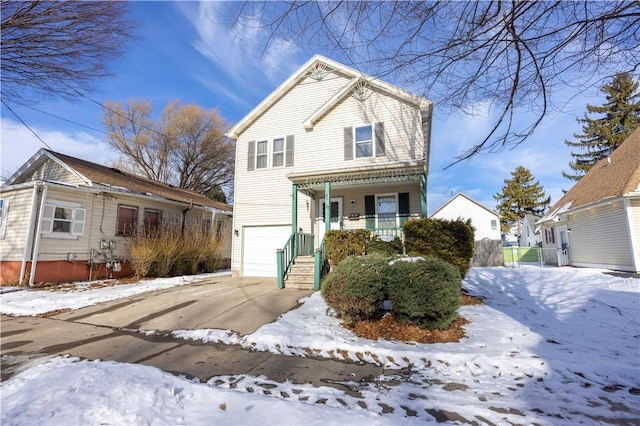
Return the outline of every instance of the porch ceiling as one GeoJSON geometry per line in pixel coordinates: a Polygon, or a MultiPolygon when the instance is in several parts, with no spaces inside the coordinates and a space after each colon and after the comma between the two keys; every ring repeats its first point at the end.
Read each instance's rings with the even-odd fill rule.
{"type": "Polygon", "coordinates": [[[287,176],[292,183],[297,185],[298,189],[306,190],[323,189],[325,182],[329,182],[333,186],[359,185],[364,184],[387,183],[414,181],[419,180],[421,176],[426,173],[424,161],[415,161],[413,162],[391,163],[369,165],[361,167],[315,171],[298,173],[292,173],[287,176]]]}

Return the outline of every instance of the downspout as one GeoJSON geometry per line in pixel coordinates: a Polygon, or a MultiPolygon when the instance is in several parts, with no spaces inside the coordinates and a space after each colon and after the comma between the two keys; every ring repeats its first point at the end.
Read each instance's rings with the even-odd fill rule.
{"type": "Polygon", "coordinates": [[[29,220],[28,227],[25,240],[25,245],[21,264],[21,268],[18,283],[22,284],[25,277],[27,261],[28,261],[29,251],[32,246],[32,241],[35,224],[36,217],[38,196],[39,182],[34,182],[33,187],[33,191],[31,207],[29,216],[29,220]]]}
{"type": "Polygon", "coordinates": [[[38,223],[36,233],[34,237],[34,245],[32,253],[32,261],[30,274],[29,281],[29,285],[33,286],[35,277],[39,247],[40,242],[41,238],[42,224],[42,219],[44,212],[47,195],[48,187],[46,183],[42,183],[43,190],[38,218],[38,223]]]}
{"type": "Polygon", "coordinates": [[[189,207],[183,210],[182,213],[181,236],[182,235],[184,235],[185,226],[186,222],[186,216],[187,212],[193,208],[193,200],[190,200],[189,207]]]}

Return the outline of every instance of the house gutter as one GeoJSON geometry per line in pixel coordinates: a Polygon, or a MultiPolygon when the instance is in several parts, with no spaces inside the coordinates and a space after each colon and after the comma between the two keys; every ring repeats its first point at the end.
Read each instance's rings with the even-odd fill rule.
{"type": "Polygon", "coordinates": [[[34,244],[32,254],[32,261],[30,274],[29,281],[29,285],[33,286],[34,282],[38,256],[40,240],[41,240],[42,220],[43,215],[47,196],[48,187],[43,181],[41,185],[43,189],[42,196],[40,206],[40,210],[38,216],[38,223],[36,233],[34,237],[34,244]]]}
{"type": "Polygon", "coordinates": [[[43,184],[40,182],[34,182],[30,184],[33,186],[33,191],[31,207],[29,215],[28,229],[27,230],[24,249],[19,278],[19,284],[23,284],[24,279],[26,271],[26,266],[28,259],[29,254],[29,250],[31,246],[32,238],[35,226],[35,222],[37,209],[38,193],[39,186],[43,184]]]}

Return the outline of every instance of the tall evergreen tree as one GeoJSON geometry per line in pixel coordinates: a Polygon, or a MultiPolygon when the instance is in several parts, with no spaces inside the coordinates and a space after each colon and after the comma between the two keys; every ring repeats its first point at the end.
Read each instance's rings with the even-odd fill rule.
{"type": "Polygon", "coordinates": [[[609,156],[640,124],[640,81],[634,79],[630,73],[618,73],[610,83],[604,85],[601,90],[606,96],[606,102],[601,106],[587,105],[587,111],[583,119],[577,119],[578,122],[583,123],[583,134],[573,134],[578,140],[577,142],[565,141],[566,146],[577,148],[583,152],[572,152],[571,154],[575,159],[568,164],[574,173],[572,174],[563,171],[563,176],[573,181],[578,181],[594,165],[601,159],[609,156]],[[599,118],[590,118],[588,114],[604,114],[599,118]]]}
{"type": "Polygon", "coordinates": [[[522,166],[518,166],[511,174],[511,179],[504,179],[504,185],[501,192],[494,195],[494,199],[498,202],[497,209],[500,216],[501,231],[506,234],[514,224],[518,224],[518,235],[520,235],[520,223],[526,214],[542,215],[547,207],[550,203],[550,197],[547,197],[542,186],[533,176],[529,170],[522,166]]]}

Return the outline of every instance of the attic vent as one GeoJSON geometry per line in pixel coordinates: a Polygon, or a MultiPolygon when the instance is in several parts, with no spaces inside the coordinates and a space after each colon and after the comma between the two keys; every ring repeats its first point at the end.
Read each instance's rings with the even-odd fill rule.
{"type": "Polygon", "coordinates": [[[119,169],[114,167],[110,167],[110,170],[117,173],[122,173],[120,169],[119,171],[119,169]]]}
{"type": "Polygon", "coordinates": [[[365,100],[369,97],[371,93],[371,89],[369,84],[365,79],[361,79],[353,86],[352,93],[355,98],[361,101],[365,100]]]}
{"type": "Polygon", "coordinates": [[[311,68],[309,73],[309,77],[318,81],[322,80],[328,73],[327,67],[325,63],[316,62],[311,68]]]}

